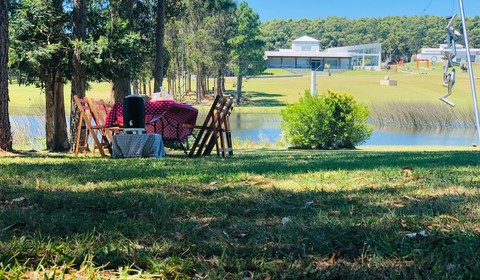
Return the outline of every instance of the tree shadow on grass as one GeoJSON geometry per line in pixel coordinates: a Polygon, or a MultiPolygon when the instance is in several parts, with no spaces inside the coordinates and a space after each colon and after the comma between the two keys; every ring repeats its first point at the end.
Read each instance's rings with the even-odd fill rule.
{"type": "MultiPolygon", "coordinates": [[[[429,278],[436,278],[430,267],[438,265],[444,266],[436,273],[449,273],[445,268],[452,250],[480,250],[478,238],[471,234],[445,233],[433,230],[428,237],[407,238],[402,231],[417,232],[425,229],[425,223],[442,214],[454,216],[462,203],[473,198],[460,196],[463,201],[452,201],[442,197],[436,199],[402,200],[404,207],[399,209],[392,205],[389,197],[402,197],[413,188],[366,188],[361,190],[328,192],[318,191],[298,192],[256,185],[237,185],[233,187],[219,184],[215,187],[181,185],[176,188],[157,186],[139,186],[121,190],[104,189],[100,185],[89,191],[24,190],[24,200],[1,205],[0,240],[10,245],[2,248],[1,262],[8,264],[15,260],[33,267],[41,261],[43,265],[60,265],[64,262],[80,265],[86,255],[93,255],[95,263],[111,269],[135,263],[135,267],[152,272],[156,271],[156,267],[174,256],[181,256],[172,267],[182,276],[194,277],[196,273],[219,273],[224,277],[228,274],[238,275],[241,271],[247,270],[258,273],[269,273],[273,278],[306,276],[317,279],[326,273],[335,277],[350,277],[372,278],[396,274],[411,277],[418,275],[429,278]],[[439,205],[439,199],[446,202],[439,205]],[[376,262],[370,256],[381,260],[376,262]]],[[[455,261],[459,268],[475,273],[475,258],[463,258],[455,261]]]]}
{"type": "MultiPolygon", "coordinates": [[[[390,278],[394,276],[432,278],[442,275],[476,275],[480,243],[477,235],[469,230],[457,231],[452,221],[429,228],[442,215],[457,217],[465,215],[465,205],[478,203],[479,197],[460,194],[409,198],[419,186],[395,187],[383,185],[352,190],[337,190],[333,191],[281,189],[262,179],[248,181],[256,175],[279,177],[312,172],[371,170],[379,168],[401,168],[408,165],[415,171],[422,168],[437,169],[438,173],[479,164],[477,152],[413,152],[399,153],[377,152],[262,151],[261,153],[239,153],[228,159],[171,157],[166,159],[134,159],[116,160],[92,158],[52,159],[14,159],[2,162],[0,179],[0,263],[13,265],[17,261],[33,268],[40,262],[48,266],[65,262],[79,266],[87,254],[93,256],[96,264],[112,269],[133,264],[140,269],[156,273],[162,267],[172,269],[181,277],[193,277],[197,274],[240,277],[245,270],[274,278],[309,279],[334,278],[390,278]],[[430,232],[428,237],[406,238],[405,232],[418,232],[426,229],[430,232]]],[[[445,173],[445,185],[475,187],[478,182],[464,175],[453,178],[445,173]]],[[[392,175],[386,169],[385,180],[392,175]]]]}
{"type": "Polygon", "coordinates": [[[258,92],[248,91],[249,92],[244,92],[242,96],[245,100],[241,101],[241,106],[246,107],[285,107],[287,103],[277,100],[278,97],[282,97],[284,95],[278,94],[266,93],[262,92],[258,92]]]}

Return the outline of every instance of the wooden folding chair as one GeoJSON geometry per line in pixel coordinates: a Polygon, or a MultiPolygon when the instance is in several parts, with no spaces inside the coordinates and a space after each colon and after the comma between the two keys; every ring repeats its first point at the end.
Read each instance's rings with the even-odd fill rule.
{"type": "Polygon", "coordinates": [[[87,102],[89,99],[89,104],[92,109],[94,121],[96,121],[96,124],[100,126],[105,126],[104,133],[112,143],[113,140],[113,135],[123,133],[123,125],[117,125],[106,127],[106,119],[113,106],[107,103],[103,99],[97,100],[91,98],[87,99],[86,97],[87,102]]]}
{"type": "Polygon", "coordinates": [[[183,125],[186,127],[200,129],[197,136],[188,155],[190,157],[204,155],[210,155],[214,147],[216,147],[218,157],[221,153],[224,158],[227,155],[233,155],[233,150],[231,138],[231,131],[229,122],[229,118],[234,106],[233,100],[218,96],[214,100],[202,126],[197,126],[183,125]]]}
{"type": "Polygon", "coordinates": [[[83,151],[85,156],[89,148],[88,141],[90,136],[93,140],[93,144],[92,153],[94,154],[97,148],[102,156],[106,156],[105,149],[111,154],[111,143],[107,137],[105,133],[106,126],[97,124],[100,122],[96,118],[92,109],[87,99],[81,99],[75,94],[74,99],[80,111],[80,118],[77,131],[77,136],[75,148],[75,156],[78,156],[78,151],[83,151]],[[84,143],[80,143],[81,141],[82,131],[85,131],[84,143]],[[100,141],[98,137],[98,136],[101,136],[100,141]]]}
{"type": "Polygon", "coordinates": [[[211,146],[216,146],[217,151],[217,155],[222,155],[222,157],[226,157],[228,155],[233,155],[233,147],[231,133],[230,119],[229,119],[234,107],[235,103],[233,98],[230,98],[227,102],[223,109],[220,113],[220,118],[219,116],[217,127],[218,125],[218,135],[215,144],[212,138],[210,145],[206,148],[212,150],[211,146]]]}

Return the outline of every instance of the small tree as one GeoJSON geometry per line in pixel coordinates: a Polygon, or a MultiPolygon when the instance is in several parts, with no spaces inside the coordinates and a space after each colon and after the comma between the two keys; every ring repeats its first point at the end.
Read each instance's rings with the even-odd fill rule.
{"type": "Polygon", "coordinates": [[[339,149],[344,148],[351,149],[367,140],[371,135],[374,128],[366,123],[368,118],[369,112],[368,108],[363,104],[357,104],[351,95],[346,93],[341,94],[330,91],[322,95],[312,96],[306,91],[305,96],[299,100],[299,102],[288,106],[282,112],[283,120],[281,124],[281,128],[287,141],[296,147],[309,149],[313,148],[318,149],[339,149]]]}
{"type": "Polygon", "coordinates": [[[241,2],[235,13],[236,17],[234,23],[235,26],[234,37],[229,40],[232,48],[231,54],[232,58],[233,71],[237,76],[237,86],[236,103],[240,104],[241,97],[242,81],[244,75],[252,74],[256,74],[264,70],[265,66],[263,59],[264,49],[265,44],[262,37],[260,26],[259,16],[250,8],[246,2],[241,2]]]}

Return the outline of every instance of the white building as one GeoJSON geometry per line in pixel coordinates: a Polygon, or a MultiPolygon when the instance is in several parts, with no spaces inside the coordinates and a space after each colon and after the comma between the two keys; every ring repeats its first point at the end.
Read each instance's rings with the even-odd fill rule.
{"type": "Polygon", "coordinates": [[[324,50],[320,50],[320,41],[308,36],[304,36],[293,41],[291,49],[281,49],[278,51],[268,51],[264,53],[268,68],[293,68],[314,69],[323,70],[326,64],[330,65],[330,69],[350,69],[357,70],[361,69],[376,70],[380,70],[381,58],[381,43],[331,48],[324,50]]]}
{"type": "MultiPolygon", "coordinates": [[[[416,57],[418,59],[427,59],[433,62],[444,62],[442,52],[445,51],[453,53],[452,47],[448,48],[446,44],[440,44],[438,48],[422,48],[420,52],[416,57]]],[[[466,48],[462,45],[456,43],[456,55],[454,59],[455,62],[467,62],[467,57],[466,48]]],[[[471,61],[479,63],[480,61],[480,49],[476,48],[470,48],[471,61]]]]}

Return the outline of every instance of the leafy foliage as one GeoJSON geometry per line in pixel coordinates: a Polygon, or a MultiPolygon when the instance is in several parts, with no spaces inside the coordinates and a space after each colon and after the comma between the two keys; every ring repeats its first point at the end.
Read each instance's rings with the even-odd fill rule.
{"type": "Polygon", "coordinates": [[[12,15],[10,26],[10,47],[9,51],[11,56],[10,63],[12,67],[21,70],[22,76],[19,82],[27,84],[35,84],[39,86],[46,82],[46,76],[49,70],[60,65],[64,68],[67,64],[66,58],[68,51],[68,38],[63,27],[69,15],[57,9],[61,4],[56,6],[48,2],[36,0],[24,0],[17,6],[18,10],[12,15]]]}
{"type": "Polygon", "coordinates": [[[317,96],[311,96],[307,90],[304,97],[300,98],[299,102],[288,106],[282,112],[283,121],[281,124],[281,128],[288,142],[299,148],[333,149],[346,148],[350,149],[367,140],[373,131],[373,127],[366,123],[369,113],[368,108],[362,104],[357,104],[352,95],[345,93],[341,94],[329,91],[323,95],[317,96]]]}
{"type": "Polygon", "coordinates": [[[233,70],[237,75],[254,74],[260,73],[265,69],[263,61],[264,41],[261,34],[259,16],[250,8],[246,2],[242,2],[236,11],[235,28],[235,35],[228,41],[232,46],[232,51],[231,56],[234,63],[233,70]]]}

